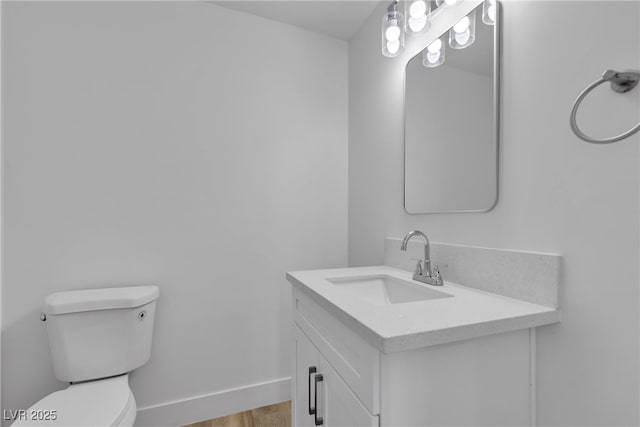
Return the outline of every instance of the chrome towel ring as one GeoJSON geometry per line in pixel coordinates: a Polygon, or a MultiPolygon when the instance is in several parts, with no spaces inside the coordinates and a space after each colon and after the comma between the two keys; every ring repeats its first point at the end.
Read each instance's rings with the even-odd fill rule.
{"type": "Polygon", "coordinates": [[[578,127],[576,121],[576,115],[579,105],[589,92],[604,82],[611,82],[611,89],[619,93],[625,93],[633,89],[640,82],[640,72],[636,71],[626,71],[620,72],[613,70],[606,70],[600,79],[589,85],[577,98],[571,111],[570,124],[573,131],[578,137],[587,142],[598,144],[606,144],[618,141],[632,135],[640,130],[640,123],[628,131],[619,135],[610,138],[602,139],[597,139],[590,137],[582,132],[578,127]]]}

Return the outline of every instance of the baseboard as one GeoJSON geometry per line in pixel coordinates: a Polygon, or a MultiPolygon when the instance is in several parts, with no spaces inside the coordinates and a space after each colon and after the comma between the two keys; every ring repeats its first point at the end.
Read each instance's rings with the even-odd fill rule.
{"type": "Polygon", "coordinates": [[[152,426],[156,427],[167,426],[175,427],[210,419],[290,400],[291,394],[290,377],[212,393],[140,408],[138,409],[135,427],[152,426]]]}

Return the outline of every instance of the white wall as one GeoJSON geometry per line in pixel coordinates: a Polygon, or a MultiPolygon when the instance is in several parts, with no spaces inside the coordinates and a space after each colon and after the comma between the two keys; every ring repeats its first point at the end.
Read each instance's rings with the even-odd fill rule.
{"type": "MultiPolygon", "coordinates": [[[[570,131],[568,119],[572,103],[581,90],[608,68],[640,68],[640,4],[636,2],[566,2],[520,1],[504,3],[500,180],[499,205],[487,214],[453,214],[407,215],[403,209],[403,85],[405,58],[389,59],[381,56],[379,28],[383,5],[373,14],[349,45],[349,262],[352,266],[382,263],[384,237],[401,237],[412,228],[422,229],[433,241],[449,243],[560,253],[564,258],[563,280],[561,284],[562,323],[538,329],[538,421],[540,425],[638,425],[639,379],[639,264],[639,134],[613,145],[597,146],[581,142],[570,131]]],[[[585,130],[600,137],[633,127],[640,115],[638,92],[620,96],[603,87],[587,100],[580,118],[585,130]]]]}
{"type": "MultiPolygon", "coordinates": [[[[2,401],[4,409],[23,409],[64,384],[53,378],[44,327],[38,319],[42,302],[50,292],[70,289],[155,283],[161,288],[152,358],[148,364],[133,373],[131,383],[139,408],[290,377],[290,288],[284,277],[286,270],[345,266],[347,255],[347,43],[203,2],[21,2],[3,2],[5,139],[4,144],[4,264],[2,342],[2,401]]],[[[173,410],[174,415],[184,422],[194,415],[173,410]]]]}

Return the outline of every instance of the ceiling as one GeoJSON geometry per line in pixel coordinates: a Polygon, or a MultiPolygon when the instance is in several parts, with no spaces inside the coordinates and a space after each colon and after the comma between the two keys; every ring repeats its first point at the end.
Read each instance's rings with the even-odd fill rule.
{"type": "Polygon", "coordinates": [[[217,5],[293,25],[315,32],[344,40],[349,40],[365,22],[380,1],[360,0],[299,0],[295,1],[269,0],[227,0],[221,1],[216,0],[208,2],[217,5]]]}

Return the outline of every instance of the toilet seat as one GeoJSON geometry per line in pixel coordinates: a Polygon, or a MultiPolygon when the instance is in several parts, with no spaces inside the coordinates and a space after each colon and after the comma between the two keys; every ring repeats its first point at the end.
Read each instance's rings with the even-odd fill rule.
{"type": "Polygon", "coordinates": [[[28,420],[18,420],[12,425],[16,427],[29,426],[54,426],[101,427],[132,426],[135,419],[136,411],[135,400],[128,385],[128,374],[122,376],[70,385],[67,389],[55,392],[45,397],[29,408],[27,415],[28,420]],[[40,414],[55,411],[56,420],[46,420],[33,418],[33,411],[41,411],[36,413],[36,417],[40,414]]]}

